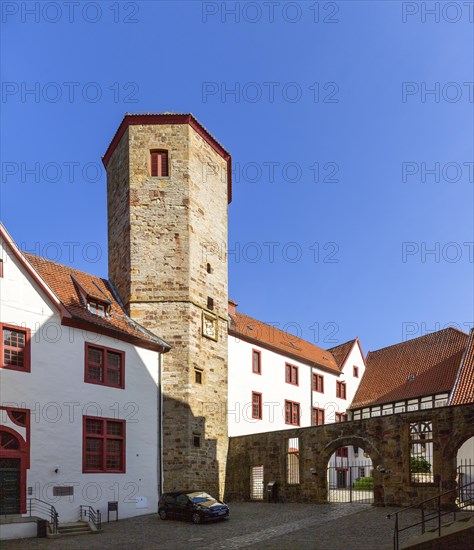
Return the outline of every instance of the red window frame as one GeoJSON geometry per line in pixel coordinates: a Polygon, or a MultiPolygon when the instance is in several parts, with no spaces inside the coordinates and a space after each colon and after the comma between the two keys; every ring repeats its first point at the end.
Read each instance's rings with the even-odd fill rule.
{"type": "Polygon", "coordinates": [[[3,368],[23,372],[31,372],[31,329],[4,323],[0,323],[1,334],[0,341],[0,368],[3,368]],[[4,339],[4,330],[14,331],[23,334],[25,339],[25,343],[24,347],[8,345],[5,344],[4,339]],[[23,350],[23,365],[21,366],[9,364],[5,362],[5,352],[8,351],[18,352],[19,350],[23,350]]]}
{"type": "Polygon", "coordinates": [[[325,410],[320,408],[313,407],[312,412],[312,426],[315,426],[324,425],[325,421],[325,410]]]}
{"type": "Polygon", "coordinates": [[[340,413],[336,412],[335,415],[335,421],[338,422],[343,422],[348,421],[348,414],[346,413],[340,413]]]}
{"type": "Polygon", "coordinates": [[[261,375],[261,353],[259,350],[253,349],[252,352],[252,373],[261,375]]]}
{"type": "Polygon", "coordinates": [[[126,424],[125,420],[117,419],[88,416],[83,416],[83,473],[126,473],[126,466],[125,462],[126,454],[126,424]],[[107,458],[120,456],[120,468],[107,467],[107,458]],[[111,441],[121,441],[120,452],[107,451],[107,444],[111,441]],[[101,441],[101,449],[92,451],[88,451],[87,446],[88,440],[101,441]],[[88,467],[88,457],[100,457],[101,467],[88,467]],[[112,434],[108,433],[109,426],[116,424],[121,425],[121,434],[112,434]],[[101,425],[100,432],[94,431],[88,431],[88,421],[92,421],[101,425]]]}
{"type": "Polygon", "coordinates": [[[252,392],[252,418],[255,419],[262,419],[262,394],[258,392],[252,392]]]}
{"type": "Polygon", "coordinates": [[[342,399],[346,399],[346,383],[342,381],[336,381],[336,397],[342,399]]]}
{"type": "Polygon", "coordinates": [[[348,458],[348,447],[341,447],[336,450],[336,457],[347,458],[348,458]]]}
{"type": "Polygon", "coordinates": [[[359,367],[354,365],[353,368],[353,375],[355,378],[359,378],[359,367]]]}
{"type": "Polygon", "coordinates": [[[84,370],[84,382],[122,389],[125,389],[125,352],[120,350],[97,345],[87,342],[85,343],[84,370]],[[95,363],[89,360],[89,352],[90,348],[101,351],[101,363],[95,363]],[[118,369],[108,364],[107,361],[108,354],[120,355],[120,365],[118,369]],[[108,380],[108,375],[109,371],[116,371],[118,370],[120,374],[120,384],[113,383],[108,380]],[[102,380],[99,380],[91,375],[91,369],[102,369],[102,380]]]}
{"type": "Polygon", "coordinates": [[[285,400],[285,424],[299,426],[300,424],[300,403],[295,402],[287,400],[285,400]]]}
{"type": "Polygon", "coordinates": [[[299,379],[298,381],[299,375],[299,367],[291,364],[289,363],[285,363],[285,379],[286,383],[287,383],[297,386],[299,385],[299,379]]]}
{"type": "Polygon", "coordinates": [[[324,376],[313,372],[312,377],[312,390],[320,393],[324,393],[324,376]]]}
{"type": "Polygon", "coordinates": [[[169,177],[169,165],[168,150],[160,149],[155,149],[150,151],[150,175],[153,177],[169,177]]]}
{"type": "Polygon", "coordinates": [[[110,315],[110,306],[108,303],[92,298],[87,300],[87,308],[89,312],[100,317],[105,318],[110,315]]]}
{"type": "Polygon", "coordinates": [[[0,278],[3,278],[4,276],[4,264],[3,259],[0,258],[0,278]]]}

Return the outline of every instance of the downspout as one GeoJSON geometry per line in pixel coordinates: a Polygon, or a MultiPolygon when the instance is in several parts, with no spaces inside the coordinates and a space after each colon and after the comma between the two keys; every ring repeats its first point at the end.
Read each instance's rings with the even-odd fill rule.
{"type": "Polygon", "coordinates": [[[158,396],[157,405],[158,409],[157,413],[158,421],[158,466],[159,470],[158,475],[158,499],[160,498],[163,492],[164,475],[163,474],[163,403],[162,380],[162,351],[158,355],[158,396]]]}

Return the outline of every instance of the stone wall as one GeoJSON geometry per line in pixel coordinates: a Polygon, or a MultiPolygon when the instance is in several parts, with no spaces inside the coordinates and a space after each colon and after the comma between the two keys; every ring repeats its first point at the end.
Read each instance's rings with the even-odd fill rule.
{"type": "MultiPolygon", "coordinates": [[[[454,487],[456,482],[456,454],[463,442],[474,435],[474,404],[440,408],[307,428],[293,429],[229,438],[228,470],[226,484],[226,499],[231,500],[250,500],[250,470],[252,466],[264,465],[264,485],[273,480],[277,482],[279,499],[283,501],[327,503],[327,464],[331,455],[340,447],[351,445],[357,446],[369,454],[374,466],[374,504],[381,506],[406,506],[438,494],[440,489],[439,484],[417,485],[410,483],[409,464],[410,458],[409,423],[432,420],[433,424],[433,473],[440,478],[441,490],[446,491],[454,487]],[[286,455],[288,438],[299,437],[300,461],[300,484],[288,485],[286,481],[286,455]],[[386,473],[379,472],[377,466],[384,468],[386,473]]],[[[446,504],[452,503],[453,497],[448,497],[446,504]]]]}
{"type": "Polygon", "coordinates": [[[109,261],[109,276],[116,286],[127,309],[133,318],[171,344],[172,350],[164,356],[162,384],[164,398],[163,411],[163,437],[164,489],[200,488],[222,496],[224,482],[227,448],[227,419],[226,415],[227,385],[227,256],[216,254],[227,242],[227,163],[189,124],[130,125],[108,162],[109,250],[113,251],[109,261]],[[166,149],[169,153],[169,177],[150,177],[150,149],[166,149]],[[219,330],[217,340],[203,336],[203,312],[215,318],[219,330]],[[203,384],[195,383],[195,368],[202,369],[203,384]],[[201,436],[201,447],[194,446],[195,436],[201,436]],[[214,305],[208,309],[208,298],[212,298],[214,305]]]}

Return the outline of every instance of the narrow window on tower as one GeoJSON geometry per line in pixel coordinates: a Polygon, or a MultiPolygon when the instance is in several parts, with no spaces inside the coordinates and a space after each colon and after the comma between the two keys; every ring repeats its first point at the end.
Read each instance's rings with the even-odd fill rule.
{"type": "Polygon", "coordinates": [[[195,368],[194,371],[194,379],[196,384],[202,384],[203,382],[203,372],[201,369],[195,368]]]}
{"type": "Polygon", "coordinates": [[[211,310],[211,312],[214,308],[214,303],[213,298],[208,297],[207,300],[207,309],[211,310]]]}
{"type": "Polygon", "coordinates": [[[212,272],[212,268],[210,263],[207,263],[206,269],[208,274],[211,274],[212,272]]]}
{"type": "Polygon", "coordinates": [[[169,175],[168,150],[150,150],[150,173],[152,177],[168,177],[169,175]]]}
{"type": "Polygon", "coordinates": [[[198,447],[197,448],[201,447],[201,436],[198,434],[194,433],[193,436],[193,443],[194,447],[198,447]]]}

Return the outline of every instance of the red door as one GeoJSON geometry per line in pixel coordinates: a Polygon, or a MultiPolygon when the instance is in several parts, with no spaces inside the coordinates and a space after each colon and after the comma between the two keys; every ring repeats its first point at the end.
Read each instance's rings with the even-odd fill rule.
{"type": "Polygon", "coordinates": [[[0,515],[26,513],[26,460],[25,443],[19,434],[13,430],[5,426],[0,426],[0,515]]]}

